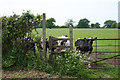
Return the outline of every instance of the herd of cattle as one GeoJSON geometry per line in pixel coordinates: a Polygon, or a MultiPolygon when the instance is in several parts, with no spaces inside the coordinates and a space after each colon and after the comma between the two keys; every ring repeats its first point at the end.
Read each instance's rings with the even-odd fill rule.
{"type": "MultiPolygon", "coordinates": [[[[89,58],[90,60],[90,56],[93,49],[92,45],[94,40],[98,38],[97,37],[93,39],[92,37],[87,38],[89,39],[86,38],[82,39],[78,38],[75,42],[75,49],[76,51],[80,51],[82,54],[87,53],[89,54],[89,58]]],[[[43,50],[43,37],[40,37],[39,40],[38,40],[34,42],[32,38],[28,37],[26,38],[25,38],[20,42],[25,45],[23,45],[24,47],[25,49],[26,47],[26,51],[31,50],[35,51],[34,52],[34,55],[36,53],[35,46],[35,44],[40,52],[43,50]]],[[[70,41],[68,40],[58,40],[56,41],[56,39],[54,42],[53,40],[51,44],[55,46],[59,46],[62,45],[66,46],[70,46],[70,41]]],[[[47,48],[50,52],[49,40],[46,39],[46,50],[47,52],[47,48]]],[[[57,38],[61,38],[64,39],[69,37],[67,35],[63,35],[63,36],[57,38]]],[[[57,48],[54,47],[50,50],[54,51],[59,49],[56,47],[57,48]]],[[[51,38],[56,38],[54,37],[53,37],[51,38]]]]}

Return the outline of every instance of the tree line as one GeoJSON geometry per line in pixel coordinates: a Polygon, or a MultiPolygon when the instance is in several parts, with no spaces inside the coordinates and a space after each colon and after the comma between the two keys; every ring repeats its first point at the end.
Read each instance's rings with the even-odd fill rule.
{"type": "MultiPolygon", "coordinates": [[[[105,21],[103,27],[102,25],[101,27],[99,22],[93,23],[90,24],[90,21],[88,19],[84,18],[82,19],[80,19],[77,25],[73,25],[74,28],[119,28],[120,30],[120,25],[119,27],[120,23],[120,22],[118,23],[114,20],[107,20],[105,21]]],[[[63,26],[55,25],[56,20],[54,18],[50,18],[46,20],[46,27],[49,28],[68,28],[69,26],[69,24],[74,24],[75,23],[72,19],[68,19],[66,23],[65,21],[65,24],[63,26]]],[[[37,26],[40,28],[42,28],[42,25],[39,25],[41,26],[37,26]]]]}

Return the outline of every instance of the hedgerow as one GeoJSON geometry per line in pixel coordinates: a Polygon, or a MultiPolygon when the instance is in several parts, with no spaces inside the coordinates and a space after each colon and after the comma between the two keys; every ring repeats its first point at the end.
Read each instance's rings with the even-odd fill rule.
{"type": "Polygon", "coordinates": [[[16,64],[21,64],[21,63],[25,64],[25,61],[26,57],[25,57],[27,53],[24,52],[25,49],[22,49],[21,46],[23,44],[20,44],[22,39],[27,36],[29,36],[30,38],[32,30],[35,29],[36,31],[36,26],[40,25],[42,18],[42,16],[40,15],[36,15],[36,16],[29,11],[25,12],[23,12],[22,15],[18,15],[14,13],[14,14],[10,16],[6,16],[0,17],[0,19],[2,22],[2,54],[3,52],[2,56],[3,68],[6,68],[16,64]]]}

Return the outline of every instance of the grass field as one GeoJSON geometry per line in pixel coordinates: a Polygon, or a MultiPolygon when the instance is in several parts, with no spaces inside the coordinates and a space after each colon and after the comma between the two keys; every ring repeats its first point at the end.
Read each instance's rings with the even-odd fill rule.
{"type": "MultiPolygon", "coordinates": [[[[93,36],[91,37],[104,38],[118,38],[118,29],[73,29],[73,40],[76,40],[78,38],[83,38],[93,36]]],[[[64,34],[67,34],[69,37],[69,29],[63,28],[57,28],[59,29],[55,28],[57,29],[46,29],[47,36],[46,34],[47,37],[51,36],[58,37],[64,34]]],[[[42,36],[42,29],[37,29],[38,33],[39,32],[38,36],[42,36]]],[[[37,36],[35,31],[34,30],[32,34],[34,35],[32,36],[37,36]]],[[[119,37],[120,39],[120,36],[119,37]]]]}

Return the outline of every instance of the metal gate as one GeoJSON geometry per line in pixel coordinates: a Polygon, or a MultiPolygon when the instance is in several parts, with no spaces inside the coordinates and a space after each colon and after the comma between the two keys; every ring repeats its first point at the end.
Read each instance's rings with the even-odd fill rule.
{"type": "Polygon", "coordinates": [[[115,38],[113,39],[96,39],[95,45],[92,46],[96,48],[94,49],[93,53],[95,53],[96,62],[95,60],[94,63],[99,62],[105,60],[114,58],[115,59],[120,59],[120,58],[116,58],[119,56],[120,56],[119,52],[120,54],[120,52],[119,48],[120,44],[119,45],[120,41],[119,43],[120,39],[116,39],[115,38]],[[98,53],[104,53],[109,55],[111,53],[116,54],[115,56],[103,58],[98,57],[98,53]],[[109,42],[110,41],[114,41],[114,44],[110,45],[112,44],[107,45],[109,44],[105,45],[100,45],[99,46],[98,41],[105,41],[109,42]],[[111,49],[114,48],[114,51],[99,51],[99,49],[97,48],[101,47],[105,48],[106,47],[111,47],[111,49]],[[99,59],[101,60],[96,60],[99,59]],[[117,54],[117,53],[118,53],[119,54],[117,54]]]}

